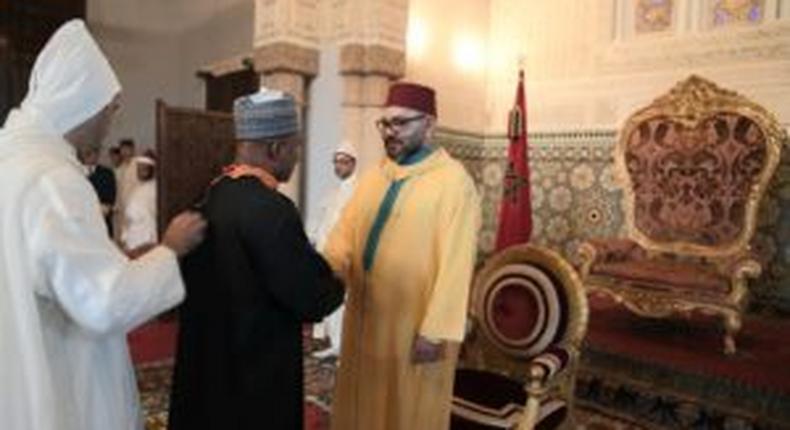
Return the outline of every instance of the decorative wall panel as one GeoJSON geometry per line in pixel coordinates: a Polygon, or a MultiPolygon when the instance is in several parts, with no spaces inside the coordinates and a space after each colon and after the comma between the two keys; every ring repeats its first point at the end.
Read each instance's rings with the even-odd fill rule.
{"type": "Polygon", "coordinates": [[[256,5],[254,35],[254,46],[260,46],[277,42],[293,44],[317,49],[320,41],[319,26],[319,6],[317,0],[257,0],[256,5]]]}
{"type": "Polygon", "coordinates": [[[673,13],[673,0],[639,0],[636,6],[635,28],[636,33],[648,33],[665,31],[671,28],[673,13]]]}
{"type": "Polygon", "coordinates": [[[316,76],[318,69],[319,54],[317,49],[305,47],[293,43],[277,42],[259,46],[254,49],[253,55],[254,69],[263,74],[267,74],[280,72],[285,73],[290,73],[302,76],[316,76]]]}
{"type": "Polygon", "coordinates": [[[405,32],[407,20],[408,0],[332,0],[330,7],[330,18],[332,25],[328,30],[330,39],[336,40],[339,44],[356,43],[378,45],[401,51],[405,49],[405,32]]]}
{"type": "Polygon", "coordinates": [[[712,2],[712,26],[718,27],[735,24],[756,24],[762,22],[765,12],[765,0],[716,0],[712,2]]]}
{"type": "Polygon", "coordinates": [[[361,76],[374,75],[385,76],[392,79],[397,79],[403,76],[405,72],[405,65],[406,59],[403,51],[377,45],[347,44],[342,46],[341,50],[340,65],[340,73],[346,75],[357,75],[361,76]]]}

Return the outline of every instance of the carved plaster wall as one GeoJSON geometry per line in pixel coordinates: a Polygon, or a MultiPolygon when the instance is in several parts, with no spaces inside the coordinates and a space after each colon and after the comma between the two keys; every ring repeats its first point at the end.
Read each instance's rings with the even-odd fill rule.
{"type": "Polygon", "coordinates": [[[332,0],[332,13],[336,27],[327,36],[340,48],[339,71],[343,81],[342,100],[343,121],[342,130],[343,139],[356,146],[358,153],[357,168],[361,171],[374,164],[383,154],[378,133],[374,125],[376,119],[380,117],[388,88],[392,81],[401,78],[405,72],[405,42],[409,0],[332,0]]]}
{"type": "Polygon", "coordinates": [[[673,2],[672,23],[663,31],[640,33],[634,30],[635,1],[615,0],[584,2],[565,0],[526,3],[514,0],[493,0],[491,21],[492,35],[489,63],[488,91],[491,114],[487,129],[491,133],[502,132],[502,121],[511,103],[519,57],[525,58],[528,97],[530,105],[530,127],[542,130],[559,130],[571,127],[616,128],[634,106],[646,104],[663,89],[695,72],[749,96],[773,111],[785,125],[790,121],[790,52],[790,4],[785,0],[765,0],[762,18],[756,22],[713,25],[711,15],[713,8],[720,3],[712,0],[677,0],[673,2]]]}
{"type": "Polygon", "coordinates": [[[403,51],[405,47],[405,33],[409,4],[409,0],[326,0],[329,8],[328,15],[331,19],[331,25],[328,29],[328,37],[336,41],[339,45],[356,44],[387,47],[397,51],[403,51]]]}
{"type": "MultiPolygon", "coordinates": [[[[319,62],[322,52],[339,51],[339,65],[334,71],[342,77],[342,89],[336,104],[342,115],[342,138],[357,146],[359,153],[358,168],[362,170],[382,156],[374,121],[381,115],[381,108],[390,82],[403,76],[405,69],[405,46],[406,22],[409,0],[256,0],[255,28],[253,61],[256,69],[262,76],[263,85],[288,91],[307,109],[310,102],[311,85],[331,85],[332,79],[315,79],[321,68],[319,62]]],[[[306,163],[318,166],[328,165],[330,160],[312,159],[311,154],[330,154],[324,147],[306,149],[306,163]]],[[[334,147],[339,143],[311,135],[308,144],[334,147]]],[[[312,88],[324,95],[333,93],[322,88],[312,88]]],[[[322,108],[317,111],[326,114],[326,100],[322,100],[322,108]]],[[[314,179],[307,178],[306,186],[316,186],[314,179]]],[[[305,187],[289,184],[286,191],[305,187]]]]}
{"type": "Polygon", "coordinates": [[[317,48],[320,42],[319,21],[319,0],[256,0],[256,6],[254,32],[254,47],[263,46],[275,43],[287,43],[298,46],[317,48]]]}
{"type": "MultiPolygon", "coordinates": [[[[255,70],[260,73],[262,85],[269,88],[277,89],[290,93],[304,109],[309,99],[307,93],[310,79],[314,77],[318,70],[319,46],[321,38],[319,23],[320,0],[256,0],[255,5],[254,43],[253,62],[255,70]]],[[[301,207],[303,195],[304,169],[298,166],[290,181],[282,187],[282,191],[301,207]]]]}

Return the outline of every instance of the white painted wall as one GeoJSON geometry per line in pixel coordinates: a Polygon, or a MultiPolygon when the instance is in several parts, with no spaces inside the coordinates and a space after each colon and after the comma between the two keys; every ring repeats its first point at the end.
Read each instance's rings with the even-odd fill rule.
{"type": "Polygon", "coordinates": [[[339,73],[339,49],[332,41],[322,45],[319,63],[319,74],[310,84],[307,116],[308,122],[307,129],[308,139],[303,156],[308,172],[305,187],[306,195],[304,213],[309,232],[320,222],[322,204],[326,196],[340,184],[334,173],[332,162],[334,151],[340,143],[342,136],[343,113],[341,108],[343,93],[343,81],[339,73]]]}
{"type": "Polygon", "coordinates": [[[254,0],[173,0],[165,2],[153,0],[88,0],[87,21],[116,71],[123,86],[123,105],[105,145],[115,145],[120,138],[132,137],[142,149],[155,146],[155,99],[160,98],[172,106],[203,107],[205,98],[203,82],[194,73],[202,66],[250,51],[252,47],[253,12],[254,0]]]}
{"type": "Polygon", "coordinates": [[[480,133],[486,126],[488,117],[487,96],[487,54],[489,47],[489,22],[490,0],[411,0],[409,6],[406,59],[407,63],[405,79],[432,86],[437,93],[438,122],[440,126],[480,133]]]}
{"type": "Polygon", "coordinates": [[[205,103],[205,86],[202,80],[196,77],[195,72],[203,66],[221,61],[225,59],[252,52],[253,43],[254,11],[254,1],[236,1],[225,8],[219,9],[204,20],[184,30],[179,37],[181,62],[180,67],[181,78],[179,80],[181,98],[180,103],[187,106],[203,107],[205,103]]]}
{"type": "Polygon", "coordinates": [[[171,102],[181,102],[182,98],[178,83],[181,78],[180,62],[177,55],[179,51],[179,42],[177,38],[167,33],[152,32],[115,27],[107,27],[101,24],[92,23],[91,27],[98,41],[116,72],[123,88],[121,109],[116,116],[105,146],[116,145],[121,138],[133,138],[139,148],[153,148],[155,144],[155,102],[158,97],[171,102]]]}

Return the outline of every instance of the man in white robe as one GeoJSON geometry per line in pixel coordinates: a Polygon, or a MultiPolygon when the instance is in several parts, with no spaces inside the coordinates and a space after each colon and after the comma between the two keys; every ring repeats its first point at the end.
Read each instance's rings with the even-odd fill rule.
{"type": "MultiPolygon", "coordinates": [[[[333,155],[333,163],[335,175],[341,180],[340,185],[327,198],[322,207],[322,214],[318,226],[311,234],[311,240],[315,245],[317,250],[321,252],[332,229],[337,222],[344,207],[352,195],[356,185],[356,171],[357,151],[350,142],[344,141],[336,150],[333,155]]],[[[329,347],[313,354],[320,358],[339,355],[340,349],[344,306],[342,304],[338,309],[320,323],[313,325],[313,337],[318,339],[329,338],[329,347]]]]}
{"type": "Polygon", "coordinates": [[[132,254],[136,254],[138,249],[158,242],[157,231],[157,185],[155,177],[155,160],[148,156],[137,156],[134,161],[137,169],[137,177],[140,183],[132,192],[127,203],[124,215],[124,226],[121,236],[121,242],[124,249],[132,254]]]}
{"type": "Polygon", "coordinates": [[[126,343],[126,333],[133,327],[180,302],[185,296],[177,259],[201,241],[206,222],[195,213],[180,214],[167,229],[162,244],[136,260],[129,260],[108,238],[97,198],[76,157],[76,150],[104,139],[117,106],[121,87],[111,67],[80,19],[65,23],[48,42],[36,60],[31,74],[28,93],[19,107],[10,113],[0,133],[0,324],[0,428],[11,430],[141,430],[142,426],[135,380],[126,343]]]}

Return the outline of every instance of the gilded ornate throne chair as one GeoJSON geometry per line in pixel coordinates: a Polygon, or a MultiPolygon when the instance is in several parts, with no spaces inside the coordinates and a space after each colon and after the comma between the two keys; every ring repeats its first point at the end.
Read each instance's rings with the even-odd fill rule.
{"type": "Polygon", "coordinates": [[[577,273],[570,264],[553,251],[530,245],[521,245],[510,248],[490,258],[475,278],[471,308],[471,330],[462,348],[462,355],[455,379],[451,428],[455,430],[488,429],[546,429],[561,428],[571,423],[576,368],[582,342],[586,331],[588,310],[585,293],[577,273]]]}
{"type": "Polygon", "coordinates": [[[595,240],[582,244],[579,250],[583,261],[581,273],[585,287],[594,293],[607,295],[641,316],[660,317],[696,312],[721,317],[724,323],[724,352],[735,353],[735,337],[740,327],[749,292],[747,279],[760,276],[761,264],[750,250],[750,241],[755,231],[759,204],[779,161],[784,132],[775,117],[759,105],[738,94],[721,88],[699,76],[692,76],[678,84],[668,93],[630,116],[621,131],[614,152],[616,178],[624,191],[623,204],[628,238],[595,240]]]}

